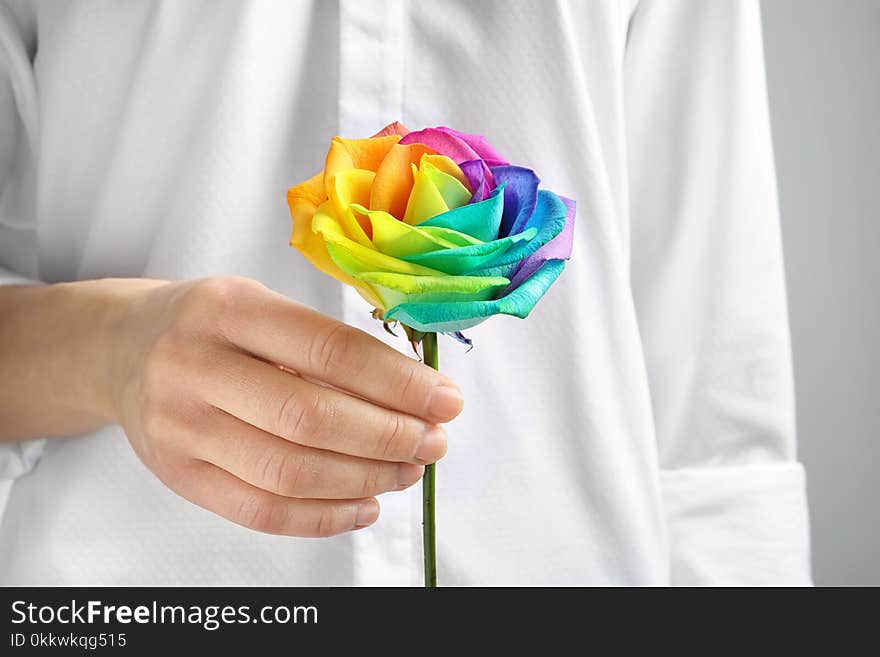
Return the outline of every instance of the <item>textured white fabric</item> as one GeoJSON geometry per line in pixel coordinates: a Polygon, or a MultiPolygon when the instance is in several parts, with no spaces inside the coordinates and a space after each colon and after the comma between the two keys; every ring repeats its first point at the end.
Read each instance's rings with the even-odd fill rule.
{"type": "MultiPolygon", "coordinates": [[[[409,346],[384,334],[359,297],[314,269],[287,244],[289,225],[284,191],[319,170],[332,135],[366,136],[396,118],[412,128],[440,124],[486,135],[510,160],[536,168],[547,188],[579,201],[574,251],[569,267],[527,321],[497,317],[470,332],[477,346],[470,354],[449,340],[441,343],[441,366],[463,387],[467,409],[449,428],[451,450],[438,469],[439,576],[442,584],[806,584],[810,582],[804,477],[795,459],[792,383],[782,263],[757,7],[752,1],[569,2],[389,0],[214,2],[8,1],[0,14],[0,265],[27,278],[51,282],[110,276],[145,276],[175,279],[224,273],[249,276],[341,320],[356,324],[405,352],[409,346]]],[[[88,436],[48,440],[40,460],[0,456],[3,477],[16,477],[0,525],[0,584],[420,584],[419,489],[382,496],[382,517],[373,528],[323,541],[269,537],[232,525],[174,496],[137,461],[118,426],[88,436]]]]}

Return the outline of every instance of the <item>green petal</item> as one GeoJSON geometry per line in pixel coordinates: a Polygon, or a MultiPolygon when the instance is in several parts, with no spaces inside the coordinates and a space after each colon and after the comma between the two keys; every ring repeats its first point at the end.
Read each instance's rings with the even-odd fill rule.
{"type": "Polygon", "coordinates": [[[565,260],[549,260],[523,283],[507,296],[492,300],[445,303],[404,303],[388,309],[384,314],[385,320],[397,320],[406,325],[423,332],[449,332],[465,330],[474,326],[495,314],[504,314],[525,318],[561,273],[565,266],[565,260]]]}
{"type": "Polygon", "coordinates": [[[383,302],[385,308],[390,308],[405,303],[448,303],[489,300],[506,288],[510,281],[502,277],[429,276],[414,276],[384,272],[365,272],[356,277],[371,285],[383,302]]]}
{"type": "Polygon", "coordinates": [[[404,217],[406,224],[415,225],[428,218],[448,211],[449,207],[433,180],[423,171],[418,168],[415,164],[411,164],[414,183],[407,204],[404,217]]]}
{"type": "Polygon", "coordinates": [[[381,252],[394,257],[400,257],[480,243],[469,236],[448,229],[434,228],[427,230],[404,223],[385,211],[368,209],[358,204],[352,204],[351,209],[368,217],[372,228],[372,244],[381,252]]]}
{"type": "Polygon", "coordinates": [[[485,267],[488,262],[493,262],[518,243],[530,241],[538,232],[538,228],[532,227],[519,234],[492,241],[473,244],[468,246],[402,256],[403,260],[435,269],[451,275],[461,275],[485,267]]]}
{"type": "Polygon", "coordinates": [[[422,224],[416,227],[426,234],[441,238],[454,244],[453,248],[483,243],[482,241],[467,234],[452,229],[432,226],[426,226],[422,224]]]}
{"type": "Polygon", "coordinates": [[[449,209],[454,209],[462,206],[468,203],[472,194],[459,180],[438,168],[423,158],[421,163],[421,167],[425,174],[432,181],[444,200],[449,209]]]}
{"type": "Polygon", "coordinates": [[[351,275],[356,275],[363,272],[378,271],[384,271],[415,275],[440,275],[444,273],[418,264],[413,264],[359,244],[346,236],[336,218],[323,213],[316,213],[313,220],[312,229],[324,238],[327,251],[334,263],[345,272],[351,275]]]}

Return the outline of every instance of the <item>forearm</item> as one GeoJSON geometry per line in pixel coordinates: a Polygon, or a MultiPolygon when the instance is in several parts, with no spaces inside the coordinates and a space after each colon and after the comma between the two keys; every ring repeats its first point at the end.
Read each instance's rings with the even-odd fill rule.
{"type": "Polygon", "coordinates": [[[114,422],[113,395],[114,369],[119,367],[119,328],[124,319],[128,303],[134,292],[161,282],[138,279],[104,279],[44,286],[18,286],[0,287],[0,441],[81,434],[114,422]]]}

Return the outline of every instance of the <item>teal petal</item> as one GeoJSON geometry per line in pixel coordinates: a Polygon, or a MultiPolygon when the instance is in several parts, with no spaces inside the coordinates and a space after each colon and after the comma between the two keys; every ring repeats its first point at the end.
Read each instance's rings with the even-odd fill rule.
{"type": "Polygon", "coordinates": [[[476,276],[500,276],[511,278],[519,264],[529,256],[561,233],[566,223],[567,208],[560,198],[554,193],[546,190],[539,190],[536,207],[534,212],[526,224],[526,229],[537,231],[529,241],[523,241],[483,262],[475,269],[467,270],[461,273],[476,276]]]}
{"type": "Polygon", "coordinates": [[[504,314],[525,318],[565,268],[565,260],[548,260],[530,277],[508,295],[495,300],[442,303],[403,303],[387,310],[384,314],[385,320],[396,320],[421,332],[451,332],[465,330],[478,324],[493,315],[504,314]]]}
{"type": "Polygon", "coordinates": [[[502,218],[504,197],[502,185],[493,190],[488,199],[483,201],[466,205],[434,216],[429,219],[418,224],[419,227],[435,226],[450,229],[467,234],[483,242],[489,242],[497,239],[502,218]]]}

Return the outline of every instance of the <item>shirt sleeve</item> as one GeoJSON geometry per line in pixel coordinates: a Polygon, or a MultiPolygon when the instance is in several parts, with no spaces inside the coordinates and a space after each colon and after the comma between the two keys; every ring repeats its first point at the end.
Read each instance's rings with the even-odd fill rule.
{"type": "Polygon", "coordinates": [[[625,66],[625,93],[628,155],[632,285],[650,383],[670,551],[672,583],[680,585],[810,585],[808,523],[804,470],[796,460],[793,383],[778,207],[766,91],[759,7],[753,0],[641,0],[630,17],[625,66]]]}
{"type": "MultiPolygon", "coordinates": [[[[0,1],[0,286],[41,284],[36,275],[35,235],[32,186],[29,177],[34,171],[33,163],[37,152],[38,124],[37,98],[32,63],[35,47],[35,31],[27,4],[17,1],[0,1]]],[[[29,472],[38,460],[43,448],[43,439],[12,443],[0,443],[0,512],[8,489],[7,482],[29,472]]]]}

